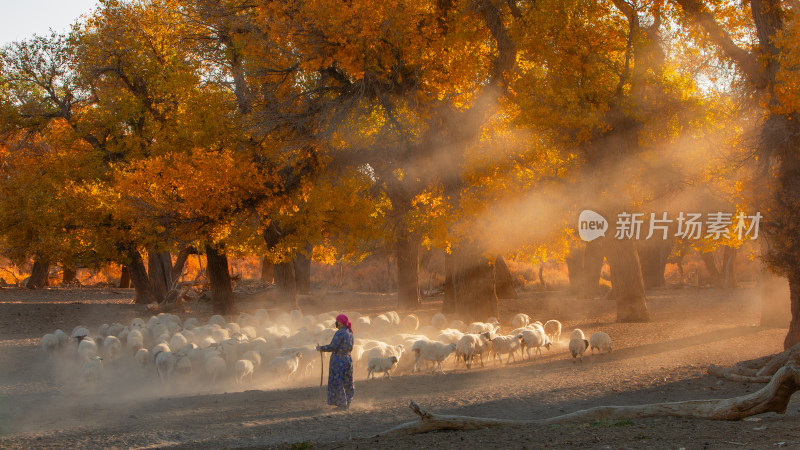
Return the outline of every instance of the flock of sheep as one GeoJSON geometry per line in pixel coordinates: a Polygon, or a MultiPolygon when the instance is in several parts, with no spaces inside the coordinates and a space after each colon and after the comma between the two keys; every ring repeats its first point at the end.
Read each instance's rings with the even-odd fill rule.
{"type": "MultiPolygon", "coordinates": [[[[272,319],[268,311],[260,309],[253,314],[242,313],[235,322],[228,322],[221,316],[215,315],[204,325],[194,317],[183,321],[176,315],[162,313],[147,320],[135,318],[128,324],[103,324],[92,333],[86,326],[75,326],[70,336],[61,330],[43,335],[40,346],[53,357],[78,358],[82,379],[89,384],[96,384],[104,378],[104,364],[135,364],[141,371],[169,384],[191,380],[214,383],[231,378],[238,385],[254,383],[254,376],[278,383],[308,377],[318,371],[322,362],[314,346],[329,343],[335,332],[334,319],[339,312],[305,315],[297,310],[281,314],[272,319]]],[[[409,314],[402,318],[394,311],[371,317],[348,311],[355,335],[355,343],[352,353],[355,372],[374,379],[376,372],[390,378],[392,372],[421,372],[423,363],[433,368],[434,373],[444,373],[442,363],[450,359],[469,368],[477,361],[484,367],[484,356],[500,362],[505,354],[507,365],[518,356],[531,358],[560,341],[562,326],[558,320],[550,320],[543,324],[522,313],[514,315],[511,323],[513,330],[504,336],[497,318],[466,324],[459,320],[449,321],[442,313],[434,314],[429,325],[421,326],[417,315],[409,314]]],[[[588,340],[579,328],[571,332],[568,348],[575,363],[589,349],[605,353],[612,350],[610,336],[603,332],[594,333],[588,340]]]]}

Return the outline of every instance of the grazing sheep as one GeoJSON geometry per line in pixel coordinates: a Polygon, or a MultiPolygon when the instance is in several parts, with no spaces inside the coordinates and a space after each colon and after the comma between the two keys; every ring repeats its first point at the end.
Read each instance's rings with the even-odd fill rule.
{"type": "Polygon", "coordinates": [[[534,329],[524,330],[522,333],[522,346],[524,347],[529,359],[531,359],[530,350],[531,348],[535,349],[534,353],[537,353],[540,357],[542,356],[541,347],[544,347],[550,351],[551,344],[549,339],[543,330],[536,328],[534,329]]]}
{"type": "Polygon", "coordinates": [[[543,329],[544,329],[545,333],[552,341],[557,343],[560,339],[560,336],[562,328],[562,324],[557,320],[548,320],[544,325],[543,329]]]}
{"type": "Polygon", "coordinates": [[[612,352],[612,344],[610,336],[604,332],[594,332],[590,337],[589,341],[591,349],[592,356],[594,351],[596,348],[600,354],[612,352]]]}
{"type": "Polygon", "coordinates": [[[234,367],[235,373],[235,381],[239,386],[243,385],[243,380],[246,376],[250,378],[251,385],[255,366],[252,360],[247,359],[243,359],[237,361],[234,367]]]}
{"type": "Polygon", "coordinates": [[[303,357],[301,352],[297,351],[292,355],[278,356],[272,359],[268,364],[267,371],[276,378],[280,378],[286,381],[297,372],[297,370],[303,357]]]}
{"type": "Polygon", "coordinates": [[[374,358],[383,358],[393,356],[397,357],[399,361],[405,349],[402,344],[394,345],[387,345],[379,341],[379,345],[371,348],[366,352],[366,357],[368,360],[374,358]]]}
{"type": "Polygon", "coordinates": [[[177,364],[177,357],[170,351],[161,351],[155,354],[155,364],[159,377],[162,382],[168,382],[177,364]]]}
{"type": "Polygon", "coordinates": [[[451,354],[456,351],[456,343],[446,343],[435,341],[418,340],[412,345],[411,349],[415,356],[415,367],[414,371],[421,372],[421,363],[423,360],[436,362],[439,373],[444,373],[441,363],[451,354]]]}
{"type": "Polygon", "coordinates": [[[575,329],[571,334],[569,344],[569,349],[573,359],[572,360],[574,364],[577,357],[582,363],[582,356],[585,351],[589,346],[589,341],[585,339],[584,333],[579,329],[575,329]]]}
{"type": "Polygon", "coordinates": [[[486,332],[481,334],[465,334],[456,344],[457,356],[463,357],[467,368],[471,368],[471,364],[475,357],[478,356],[482,367],[484,367],[482,358],[489,348],[489,333],[486,332]]]}
{"type": "Polygon", "coordinates": [[[433,316],[431,320],[431,324],[435,327],[440,330],[444,329],[447,325],[447,320],[445,315],[441,313],[438,313],[433,316]]]}
{"type": "Polygon", "coordinates": [[[97,383],[101,380],[103,372],[102,358],[98,356],[93,356],[83,363],[82,368],[82,374],[84,379],[88,384],[93,385],[97,383]]]}
{"type": "Polygon", "coordinates": [[[368,370],[367,379],[370,379],[370,374],[374,380],[374,372],[383,372],[385,377],[391,379],[390,372],[392,370],[398,365],[398,358],[395,356],[391,356],[387,357],[374,357],[369,359],[367,368],[368,370]]]}
{"type": "Polygon", "coordinates": [[[491,353],[493,354],[493,360],[499,358],[502,363],[502,354],[507,354],[507,364],[510,364],[510,360],[514,358],[516,363],[515,353],[521,348],[522,344],[523,334],[520,333],[515,335],[497,336],[492,339],[491,353]]]}

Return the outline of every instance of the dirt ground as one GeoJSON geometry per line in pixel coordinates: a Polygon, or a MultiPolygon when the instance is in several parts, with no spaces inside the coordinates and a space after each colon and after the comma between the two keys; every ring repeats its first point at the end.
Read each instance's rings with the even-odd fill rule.
{"type": "MultiPolygon", "coordinates": [[[[354,404],[348,412],[330,410],[321,403],[318,372],[291,388],[260,381],[244,389],[228,383],[211,386],[167,386],[128,367],[110,367],[101,385],[91,389],[81,383],[75,367],[54,362],[39,347],[39,337],[58,328],[68,331],[82,323],[93,330],[103,323],[128,323],[134,316],[147,317],[143,306],[130,304],[133,291],[116,289],[35,290],[0,289],[0,448],[343,448],[598,448],[695,449],[800,448],[800,403],[792,401],[786,415],[768,414],[733,422],[660,418],[554,426],[511,427],[473,431],[438,432],[415,436],[372,438],[368,437],[416,418],[407,407],[410,399],[437,413],[516,419],[545,418],[599,405],[621,405],[732,397],[755,391],[762,386],[716,379],[705,373],[710,363],[729,367],[739,361],[780,352],[786,330],[757,327],[760,309],[755,290],[747,287],[733,290],[695,289],[653,291],[647,298],[653,321],[642,324],[614,324],[614,302],[597,299],[574,299],[563,292],[523,293],[518,301],[501,301],[501,322],[507,323],[514,312],[526,312],[538,320],[559,319],[566,326],[561,341],[540,359],[467,370],[447,362],[445,375],[403,374],[390,380],[366,382],[359,373],[354,404]],[[613,353],[585,357],[583,363],[573,364],[567,352],[567,335],[577,326],[588,334],[602,329],[615,341],[613,353]]],[[[393,308],[394,296],[329,293],[321,303],[302,307],[307,314],[333,310],[355,310],[372,314],[393,308]]],[[[428,319],[441,305],[431,299],[416,313],[428,319]]],[[[252,311],[262,305],[254,301],[238,304],[241,311],[252,311]]],[[[205,320],[211,312],[199,307],[191,314],[205,320]]]]}

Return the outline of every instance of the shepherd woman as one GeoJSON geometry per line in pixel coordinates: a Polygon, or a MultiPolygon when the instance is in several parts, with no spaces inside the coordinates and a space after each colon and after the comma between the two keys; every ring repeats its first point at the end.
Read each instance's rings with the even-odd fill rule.
{"type": "Polygon", "coordinates": [[[346,315],[341,314],[336,317],[337,331],[328,345],[315,347],[319,351],[332,353],[329,366],[328,393],[327,404],[336,406],[341,409],[348,409],[354,395],[353,365],[350,353],[353,349],[354,339],[351,325],[346,315]]]}

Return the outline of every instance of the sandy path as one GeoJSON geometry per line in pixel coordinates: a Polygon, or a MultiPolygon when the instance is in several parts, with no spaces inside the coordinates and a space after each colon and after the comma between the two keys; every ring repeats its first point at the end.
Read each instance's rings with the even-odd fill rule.
{"type": "MultiPolygon", "coordinates": [[[[800,432],[793,431],[799,415],[797,402],[792,402],[786,416],[767,414],[758,422],[725,423],[674,419],[648,419],[615,424],[556,427],[532,430],[517,427],[501,430],[437,433],[412,438],[371,440],[363,438],[414,418],[406,406],[411,399],[437,412],[503,418],[543,418],[593,406],[630,404],[726,397],[748,393],[760,386],[722,381],[704,374],[708,363],[726,365],[780,351],[785,330],[757,328],[757,305],[751,304],[752,292],[745,289],[736,291],[662,291],[650,296],[650,305],[655,321],[647,324],[617,324],[608,322],[613,316],[604,304],[593,317],[571,318],[562,310],[567,331],[578,324],[587,334],[601,328],[615,339],[615,350],[610,355],[587,357],[583,364],[572,364],[566,352],[566,337],[541,359],[513,364],[452,371],[452,362],[446,363],[447,375],[400,375],[389,381],[357,382],[357,400],[348,413],[321,408],[317,373],[298,388],[273,390],[192,389],[184,393],[173,387],[169,392],[121,369],[97,393],[86,393],[67,378],[52,376],[53,366],[35,346],[35,340],[20,330],[0,335],[0,434],[2,448],[79,448],[178,447],[201,448],[279,446],[283,444],[310,441],[321,447],[351,446],[372,447],[464,446],[465,438],[471,447],[480,440],[487,447],[564,446],[655,448],[767,448],[777,443],[800,448],[800,432]]],[[[540,314],[523,300],[519,306],[540,314]]],[[[120,314],[130,314],[125,304],[120,314]]]]}

